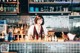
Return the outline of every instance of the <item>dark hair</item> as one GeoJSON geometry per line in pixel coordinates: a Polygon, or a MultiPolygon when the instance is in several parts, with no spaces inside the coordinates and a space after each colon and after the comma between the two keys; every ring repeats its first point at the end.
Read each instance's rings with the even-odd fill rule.
{"type": "Polygon", "coordinates": [[[37,20],[42,19],[42,24],[41,25],[44,25],[44,18],[41,15],[37,15],[34,20],[35,24],[37,24],[37,20]],[[39,16],[37,17],[37,16],[39,16]],[[39,18],[38,18],[39,17],[39,18]]]}

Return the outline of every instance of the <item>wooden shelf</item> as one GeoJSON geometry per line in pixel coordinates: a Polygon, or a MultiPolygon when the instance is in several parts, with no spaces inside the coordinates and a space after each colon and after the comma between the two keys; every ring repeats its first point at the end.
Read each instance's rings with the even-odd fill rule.
{"type": "Polygon", "coordinates": [[[19,4],[19,2],[0,2],[2,4],[19,4]]]}
{"type": "Polygon", "coordinates": [[[29,2],[29,4],[70,4],[72,2],[29,2]]]}
{"type": "Polygon", "coordinates": [[[0,14],[8,14],[6,13],[11,14],[15,14],[19,12],[0,12],[0,14]]]}
{"type": "Polygon", "coordinates": [[[31,13],[71,13],[71,11],[66,12],[62,11],[58,11],[60,12],[28,12],[31,13]]]}
{"type": "Polygon", "coordinates": [[[2,4],[3,11],[0,11],[0,15],[13,14],[18,14],[19,12],[19,4],[20,4],[18,0],[17,1],[7,2],[0,2],[1,6],[2,4]],[[10,8],[13,7],[14,9],[10,8]],[[13,10],[15,9],[16,11],[13,10]],[[7,6],[7,4],[8,4],[8,5],[7,6]],[[4,9],[4,7],[5,7],[5,8],[4,9]]]}
{"type": "Polygon", "coordinates": [[[15,12],[0,12],[0,15],[17,15],[19,13],[15,12]]]}
{"type": "Polygon", "coordinates": [[[31,10],[31,8],[29,8],[29,7],[33,7],[32,10],[33,8],[33,12],[29,11],[29,14],[38,14],[36,13],[43,14],[48,14],[46,15],[50,14],[54,15],[52,14],[57,15],[70,15],[71,13],[72,12],[73,12],[74,7],[75,9],[76,4],[78,8],[80,4],[80,2],[75,2],[71,0],[66,2],[67,1],[61,1],[49,2],[36,2],[38,1],[32,2],[35,0],[30,0],[32,1],[28,0],[28,5],[28,10],[31,10]],[[43,10],[45,10],[45,8],[49,10],[52,9],[49,7],[53,7],[52,10],[54,8],[55,11],[51,12],[40,12],[41,8],[43,10]],[[57,9],[60,8],[60,9],[64,11],[60,11],[58,10],[57,12],[56,8],[57,9]],[[37,6],[38,10],[36,12],[36,8],[37,6]],[[66,7],[69,11],[67,13],[66,7]],[[73,6],[73,10],[72,8],[73,6]],[[40,6],[39,7],[39,5],[40,5],[40,6]],[[57,8],[57,7],[58,7],[59,8],[57,8]],[[71,7],[71,8],[70,9],[70,7],[71,7]],[[34,10],[35,10],[35,11],[34,12],[34,10]]]}

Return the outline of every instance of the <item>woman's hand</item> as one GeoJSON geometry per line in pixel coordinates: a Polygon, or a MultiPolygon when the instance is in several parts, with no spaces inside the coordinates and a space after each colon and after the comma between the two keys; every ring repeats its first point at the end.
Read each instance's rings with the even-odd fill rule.
{"type": "Polygon", "coordinates": [[[28,40],[33,40],[32,36],[30,36],[32,35],[28,36],[28,40]]]}

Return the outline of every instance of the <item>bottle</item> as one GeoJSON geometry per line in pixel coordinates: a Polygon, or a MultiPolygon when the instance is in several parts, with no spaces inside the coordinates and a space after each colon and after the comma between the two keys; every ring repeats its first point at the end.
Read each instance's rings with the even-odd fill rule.
{"type": "Polygon", "coordinates": [[[2,0],[2,2],[5,2],[5,0],[2,0]]]}
{"type": "Polygon", "coordinates": [[[58,40],[56,36],[53,38],[55,38],[55,42],[59,41],[58,40]]]}
{"type": "Polygon", "coordinates": [[[11,6],[13,7],[13,12],[16,12],[16,7],[17,9],[16,5],[11,6]]]}
{"type": "Polygon", "coordinates": [[[0,11],[3,11],[3,4],[1,4],[0,11]]]}
{"type": "Polygon", "coordinates": [[[9,33],[8,31],[9,36],[8,37],[8,41],[12,42],[13,40],[13,32],[12,28],[9,28],[9,33]]]}
{"type": "Polygon", "coordinates": [[[41,0],[38,1],[41,2],[41,0]]]}
{"type": "Polygon", "coordinates": [[[54,36],[53,38],[52,36],[52,41],[57,42],[58,40],[56,36],[54,36]]]}
{"type": "Polygon", "coordinates": [[[9,34],[5,33],[5,41],[8,41],[8,35],[9,34]]]}
{"type": "Polygon", "coordinates": [[[40,11],[43,12],[45,10],[41,7],[40,11]]]}
{"type": "Polygon", "coordinates": [[[41,2],[44,2],[44,0],[41,0],[41,2]]]}
{"type": "Polygon", "coordinates": [[[38,2],[40,0],[35,0],[35,2],[38,2]]]}
{"type": "Polygon", "coordinates": [[[4,7],[4,12],[6,12],[6,7],[4,7]]]}
{"type": "Polygon", "coordinates": [[[55,41],[55,39],[53,35],[52,40],[54,43],[55,41]]]}

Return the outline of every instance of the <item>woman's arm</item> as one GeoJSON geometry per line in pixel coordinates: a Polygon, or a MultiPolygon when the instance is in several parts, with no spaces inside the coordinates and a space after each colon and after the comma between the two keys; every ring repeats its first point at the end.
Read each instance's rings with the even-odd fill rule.
{"type": "Polygon", "coordinates": [[[33,31],[34,25],[30,26],[30,28],[28,29],[28,33],[27,36],[28,34],[28,39],[32,39],[33,31]]]}

